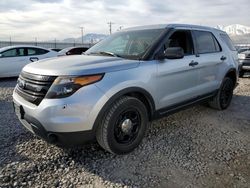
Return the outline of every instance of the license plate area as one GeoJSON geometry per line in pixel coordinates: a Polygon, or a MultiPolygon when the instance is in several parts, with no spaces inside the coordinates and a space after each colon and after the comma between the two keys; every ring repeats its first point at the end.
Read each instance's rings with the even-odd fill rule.
{"type": "Polygon", "coordinates": [[[14,108],[15,114],[19,117],[17,118],[24,119],[24,116],[25,112],[22,106],[20,105],[16,105],[18,104],[14,103],[14,108]]]}

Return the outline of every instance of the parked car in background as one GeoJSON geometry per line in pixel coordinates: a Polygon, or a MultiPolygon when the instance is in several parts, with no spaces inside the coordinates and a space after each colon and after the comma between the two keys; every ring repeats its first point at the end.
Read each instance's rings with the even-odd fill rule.
{"type": "Polygon", "coordinates": [[[40,47],[34,46],[7,46],[9,47],[0,48],[0,77],[11,77],[18,76],[24,66],[32,62],[34,62],[43,59],[53,57],[57,57],[57,52],[40,47]]]}
{"type": "Polygon", "coordinates": [[[63,49],[55,48],[50,48],[50,50],[58,52],[62,50],[63,49]]]}
{"type": "Polygon", "coordinates": [[[239,77],[243,77],[246,72],[250,72],[250,50],[246,50],[248,51],[244,51],[238,54],[239,62],[239,77]]]}
{"type": "Polygon", "coordinates": [[[58,52],[58,56],[73,55],[80,55],[84,52],[88,50],[90,48],[84,47],[70,47],[66,48],[58,52]]]}
{"type": "Polygon", "coordinates": [[[25,66],[19,78],[13,94],[13,99],[16,113],[20,121],[27,129],[54,144],[71,146],[83,143],[96,138],[99,144],[108,151],[115,154],[124,154],[130,152],[137,147],[143,138],[148,126],[148,121],[168,115],[196,103],[207,101],[210,107],[220,110],[228,109],[233,95],[233,91],[237,84],[238,70],[238,62],[237,51],[234,47],[228,35],[223,31],[208,27],[190,25],[172,24],[170,25],[159,25],[138,27],[124,30],[111,35],[88,50],[84,55],[44,60],[43,62],[33,63],[25,66]]]}
{"type": "Polygon", "coordinates": [[[244,48],[239,48],[238,51],[238,53],[242,53],[242,52],[250,50],[250,47],[242,47],[244,48]]]}

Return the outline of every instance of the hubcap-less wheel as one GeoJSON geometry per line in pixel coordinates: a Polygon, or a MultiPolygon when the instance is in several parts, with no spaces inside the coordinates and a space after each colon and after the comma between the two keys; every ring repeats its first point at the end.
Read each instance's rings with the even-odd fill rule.
{"type": "Polygon", "coordinates": [[[231,78],[227,77],[226,76],[223,80],[222,84],[219,90],[215,96],[209,102],[210,107],[211,107],[218,110],[223,110],[227,109],[231,102],[233,96],[234,82],[231,78]]]}
{"type": "Polygon", "coordinates": [[[220,102],[222,109],[224,109],[228,107],[231,101],[233,94],[233,85],[231,80],[227,80],[223,85],[221,89],[220,96],[220,102]]]}
{"type": "Polygon", "coordinates": [[[133,109],[130,109],[120,114],[117,121],[116,121],[114,133],[116,141],[119,143],[124,144],[130,143],[132,141],[137,137],[139,128],[140,128],[140,122],[141,124],[140,116],[137,110],[133,109]]]}
{"type": "Polygon", "coordinates": [[[134,150],[140,143],[144,136],[147,129],[148,119],[148,114],[147,109],[143,102],[138,99],[134,97],[128,96],[123,96],[111,104],[106,111],[99,125],[96,133],[96,137],[98,142],[103,148],[112,153],[117,154],[125,154],[130,152],[134,150]]]}

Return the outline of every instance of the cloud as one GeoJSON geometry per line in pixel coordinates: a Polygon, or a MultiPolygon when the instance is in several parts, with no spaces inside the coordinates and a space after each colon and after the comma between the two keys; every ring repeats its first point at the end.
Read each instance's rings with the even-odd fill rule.
{"type": "Polygon", "coordinates": [[[80,26],[84,26],[84,33],[94,32],[99,33],[108,33],[108,27],[107,22],[110,21],[114,22],[113,28],[114,32],[120,26],[128,27],[132,26],[165,23],[189,23],[213,26],[220,25],[227,25],[237,23],[245,25],[250,25],[249,14],[250,5],[248,0],[185,0],[178,0],[174,1],[168,0],[163,1],[147,0],[81,0],[28,0],[24,1],[14,0],[0,0],[0,39],[12,36],[13,40],[32,40],[36,37],[40,40],[62,39],[70,37],[79,37],[80,33],[80,26]]]}

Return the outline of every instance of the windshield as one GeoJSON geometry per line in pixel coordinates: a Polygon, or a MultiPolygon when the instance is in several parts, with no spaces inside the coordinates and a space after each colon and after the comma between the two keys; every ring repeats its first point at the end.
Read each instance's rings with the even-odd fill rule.
{"type": "Polygon", "coordinates": [[[150,30],[144,30],[130,31],[118,32],[110,36],[97,44],[84,53],[87,55],[104,55],[115,56],[130,59],[141,59],[148,49],[161,34],[163,31],[163,29],[152,29],[150,30]]]}

